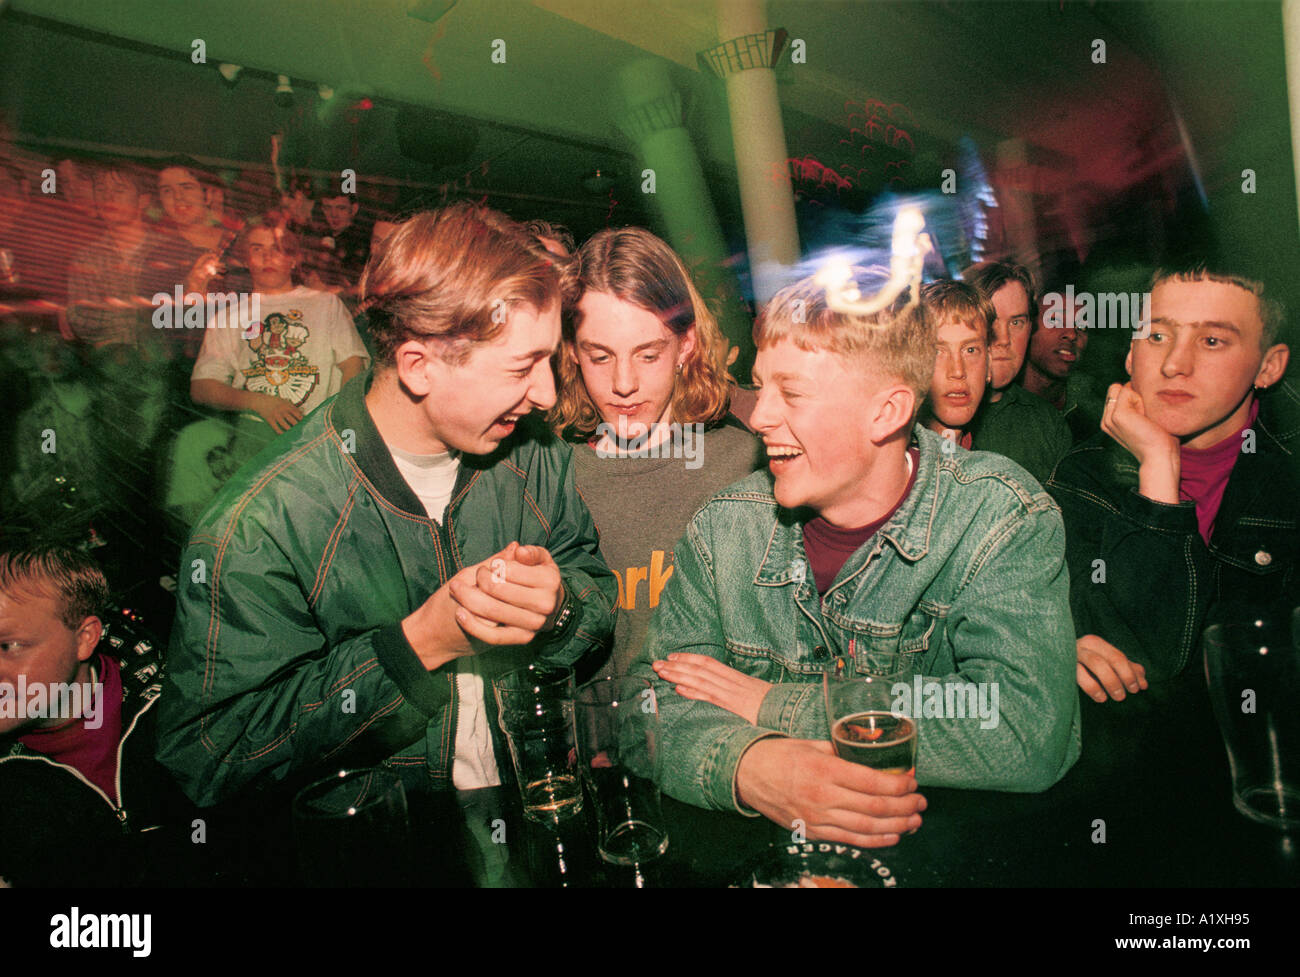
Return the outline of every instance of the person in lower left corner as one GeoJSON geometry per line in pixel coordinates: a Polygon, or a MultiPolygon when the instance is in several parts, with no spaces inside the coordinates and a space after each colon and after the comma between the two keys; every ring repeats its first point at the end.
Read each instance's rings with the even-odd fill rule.
{"type": "Polygon", "coordinates": [[[61,544],[11,538],[0,543],[0,799],[0,876],[14,886],[114,886],[156,879],[160,866],[145,864],[144,834],[164,824],[188,824],[186,804],[153,759],[153,708],[160,693],[161,659],[152,642],[141,636],[129,613],[108,614],[110,591],[103,572],[88,555],[61,544]]]}

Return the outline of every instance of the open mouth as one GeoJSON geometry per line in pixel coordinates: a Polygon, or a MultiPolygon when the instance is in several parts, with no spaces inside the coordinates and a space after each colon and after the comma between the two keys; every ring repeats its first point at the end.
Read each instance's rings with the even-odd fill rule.
{"type": "Polygon", "coordinates": [[[505,434],[511,433],[517,424],[525,415],[520,413],[512,413],[503,415],[496,420],[493,425],[494,430],[499,428],[504,430],[505,434]]]}
{"type": "Polygon", "coordinates": [[[1075,362],[1077,359],[1077,354],[1073,349],[1062,348],[1055,350],[1055,355],[1067,362],[1075,362]]]}
{"type": "Polygon", "coordinates": [[[770,470],[775,474],[788,467],[803,456],[804,452],[799,448],[788,445],[766,445],[770,470]]]}

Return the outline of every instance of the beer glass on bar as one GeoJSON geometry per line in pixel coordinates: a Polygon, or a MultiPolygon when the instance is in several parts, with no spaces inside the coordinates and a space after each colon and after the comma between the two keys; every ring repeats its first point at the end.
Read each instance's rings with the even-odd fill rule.
{"type": "Polygon", "coordinates": [[[897,708],[893,689],[904,673],[896,671],[890,675],[857,674],[851,665],[840,658],[823,675],[824,695],[832,745],[840,758],[888,773],[908,773],[915,768],[917,737],[916,720],[897,708]]]}
{"type": "Polygon", "coordinates": [[[534,664],[505,674],[495,680],[493,686],[498,706],[498,723],[506,736],[521,791],[525,817],[541,823],[554,823],[582,810],[582,789],[576,766],[573,714],[574,677],[570,669],[550,669],[534,664]]]}

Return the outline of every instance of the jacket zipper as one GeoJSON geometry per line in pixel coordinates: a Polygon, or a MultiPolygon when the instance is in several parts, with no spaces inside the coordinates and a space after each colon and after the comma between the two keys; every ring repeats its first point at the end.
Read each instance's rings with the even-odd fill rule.
{"type": "MultiPolygon", "coordinates": [[[[439,758],[446,771],[448,785],[454,787],[454,764],[456,752],[456,743],[459,733],[459,696],[460,688],[459,675],[453,667],[449,674],[451,688],[449,721],[451,729],[451,741],[450,752],[439,758]]],[[[435,521],[435,531],[438,546],[445,550],[449,572],[448,581],[459,571],[452,541],[452,508],[457,496],[456,491],[463,469],[459,469],[453,488],[453,497],[448,502],[441,525],[435,521]]]]}
{"type": "MultiPolygon", "coordinates": [[[[127,816],[124,810],[119,809],[105,793],[102,789],[90,781],[77,769],[69,765],[54,761],[43,755],[35,753],[0,758],[0,763],[13,762],[27,760],[41,762],[55,768],[68,771],[98,795],[112,810],[120,825],[125,829],[127,825],[127,816]]],[[[120,779],[120,768],[118,774],[120,779]]]]}
{"type": "Polygon", "coordinates": [[[120,826],[125,831],[129,829],[129,819],[123,799],[122,784],[122,760],[125,742],[145,712],[149,710],[158,699],[155,695],[136,714],[120,739],[116,755],[115,788],[119,803],[115,804],[101,788],[92,782],[78,769],[69,765],[52,760],[40,753],[36,753],[0,758],[0,763],[22,760],[35,760],[56,768],[68,771],[98,795],[112,811],[120,826]]]}

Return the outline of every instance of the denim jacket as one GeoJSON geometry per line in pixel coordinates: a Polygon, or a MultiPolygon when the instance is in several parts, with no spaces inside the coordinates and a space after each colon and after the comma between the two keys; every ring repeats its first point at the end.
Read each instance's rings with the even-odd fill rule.
{"type": "Polygon", "coordinates": [[[1228,604],[1281,602],[1288,608],[1300,603],[1300,389],[1285,381],[1261,397],[1260,411],[1253,428],[1253,444],[1245,440],[1228,480],[1208,546],[1199,534],[1195,504],[1189,501],[1169,506],[1138,494],[1139,467],[1135,457],[1102,431],[1070,452],[1058,465],[1046,486],[1061,506],[1069,534],[1068,558],[1071,572],[1071,601],[1078,635],[1096,634],[1145,667],[1149,679],[1162,680],[1178,674],[1193,660],[1209,616],[1228,604]]]}
{"type": "Polygon", "coordinates": [[[940,437],[918,426],[913,435],[920,457],[914,488],[889,521],[845,563],[824,597],[817,594],[802,542],[801,514],[778,506],[769,472],[759,471],[716,495],[696,513],[675,552],[675,568],[632,674],[654,683],[659,706],[659,780],[666,793],[704,807],[742,811],[734,785],[741,756],[752,743],[772,735],[829,740],[821,676],[855,642],[857,668],[898,647],[923,683],[997,683],[997,725],[974,718],[946,718],[915,709],[919,728],[917,776],[921,784],[1034,792],[1050,787],[1070,768],[1081,750],[1063,525],[1059,509],[1027,472],[1000,456],[943,446],[940,437]],[[773,684],[761,706],[756,726],[712,704],[688,700],[658,679],[649,664],[674,652],[706,654],[773,684]]]}

